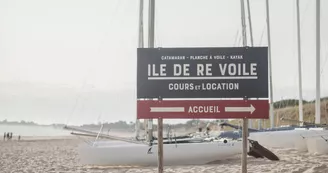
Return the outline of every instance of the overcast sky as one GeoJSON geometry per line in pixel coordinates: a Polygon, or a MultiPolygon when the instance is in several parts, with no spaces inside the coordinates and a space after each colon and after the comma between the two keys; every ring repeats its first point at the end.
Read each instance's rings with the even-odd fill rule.
{"type": "MultiPolygon", "coordinates": [[[[97,122],[98,116],[101,121],[134,120],[136,109],[135,89],[136,79],[136,50],[138,43],[138,0],[0,0],[0,119],[17,120],[27,120],[45,124],[54,123],[63,123],[76,124],[97,122]]],[[[156,0],[156,14],[155,45],[161,47],[222,46],[242,46],[241,31],[240,0],[156,0]]],[[[274,99],[289,98],[298,98],[298,80],[296,20],[296,0],[271,0],[270,3],[274,99]]],[[[303,89],[304,99],[315,99],[315,0],[300,0],[301,20],[303,89]]],[[[267,46],[266,17],[265,0],[250,0],[254,40],[254,46],[267,46]]],[[[328,96],[328,12],[323,9],[328,9],[328,1],[321,1],[322,16],[321,67],[321,96],[328,96]]],[[[145,0],[145,45],[147,45],[147,20],[148,0],[145,0]]]]}

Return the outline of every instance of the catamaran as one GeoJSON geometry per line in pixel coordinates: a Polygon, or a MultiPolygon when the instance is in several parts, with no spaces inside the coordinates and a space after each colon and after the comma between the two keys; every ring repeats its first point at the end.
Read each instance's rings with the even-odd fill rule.
{"type": "MultiPolygon", "coordinates": [[[[82,164],[90,165],[111,166],[155,166],[157,163],[157,140],[155,136],[154,139],[150,144],[142,140],[136,140],[112,136],[98,132],[98,133],[82,129],[74,128],[66,126],[65,129],[83,132],[81,133],[71,133],[74,135],[96,137],[96,139],[101,138],[107,138],[112,140],[106,140],[82,143],[78,147],[79,159],[82,164]]],[[[206,164],[221,160],[225,160],[241,153],[242,151],[242,141],[240,140],[219,139],[211,140],[206,140],[206,138],[201,136],[180,136],[182,137],[163,138],[164,160],[164,166],[181,165],[193,165],[206,164]]],[[[280,160],[277,156],[270,151],[263,147],[255,141],[249,140],[248,154],[255,157],[267,158],[271,160],[280,160]]]]}
{"type": "MultiPolygon", "coordinates": [[[[259,129],[261,130],[249,128],[249,134],[250,132],[249,139],[255,140],[259,142],[263,145],[267,147],[274,148],[292,148],[296,149],[300,151],[307,151],[308,149],[307,140],[311,140],[318,139],[315,137],[323,137],[328,134],[328,131],[324,129],[325,125],[316,124],[305,122],[303,122],[304,126],[293,125],[281,127],[277,127],[265,129],[259,129]]],[[[225,122],[220,124],[221,127],[227,126],[238,130],[242,129],[242,127],[234,125],[225,122]]],[[[235,134],[231,135],[226,138],[235,138],[235,134]]],[[[283,121],[288,119],[281,118],[283,121]]],[[[312,143],[311,147],[312,149],[314,145],[312,143]]],[[[297,121],[295,120],[287,120],[289,121],[297,121]]],[[[323,143],[326,141],[321,139],[323,143]]]]}
{"type": "MultiPolygon", "coordinates": [[[[80,160],[82,164],[103,165],[107,166],[111,165],[115,166],[119,165],[140,166],[153,166],[157,165],[157,143],[150,146],[146,144],[128,142],[118,141],[105,142],[98,142],[91,146],[85,143],[79,146],[78,148],[80,160]]],[[[241,153],[241,141],[234,141],[224,142],[220,141],[216,142],[196,142],[190,141],[190,143],[176,143],[172,142],[163,144],[164,156],[164,165],[190,165],[205,164],[219,160],[225,159],[241,153]]]]}
{"type": "MultiPolygon", "coordinates": [[[[299,115],[301,126],[278,127],[274,128],[273,125],[273,109],[270,110],[271,128],[267,129],[259,130],[249,129],[251,133],[249,138],[258,141],[265,146],[269,147],[290,148],[294,148],[301,151],[307,151],[311,153],[317,153],[328,154],[328,129],[320,127],[320,60],[320,0],[316,0],[316,30],[316,37],[317,41],[316,50],[317,57],[316,58],[317,65],[316,70],[316,100],[315,104],[316,108],[316,113],[315,117],[317,124],[308,125],[304,126],[303,117],[302,96],[301,65],[300,31],[299,4],[299,0],[296,0],[297,10],[298,47],[299,75],[299,115]]],[[[268,0],[266,2],[267,19],[268,43],[270,49],[271,45],[270,40],[270,25],[269,8],[269,4],[268,0]]],[[[270,109],[271,108],[273,103],[272,96],[272,88],[271,71],[269,71],[270,75],[270,109]]],[[[269,64],[271,70],[271,63],[270,59],[271,55],[269,50],[269,64]]]]}

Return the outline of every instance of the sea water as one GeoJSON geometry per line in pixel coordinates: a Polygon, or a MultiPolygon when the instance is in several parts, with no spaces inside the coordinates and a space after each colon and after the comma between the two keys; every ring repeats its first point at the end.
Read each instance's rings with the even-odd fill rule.
{"type": "Polygon", "coordinates": [[[64,136],[68,136],[70,135],[70,131],[65,130],[59,127],[47,126],[27,125],[5,125],[1,124],[0,127],[0,134],[2,134],[2,135],[6,132],[12,132],[14,137],[19,135],[23,137],[23,136],[34,137],[47,137],[64,136]]]}

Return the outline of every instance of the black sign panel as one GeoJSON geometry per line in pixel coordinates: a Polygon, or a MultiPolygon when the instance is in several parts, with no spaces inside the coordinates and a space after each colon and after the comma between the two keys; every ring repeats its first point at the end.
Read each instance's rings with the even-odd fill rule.
{"type": "Polygon", "coordinates": [[[137,98],[228,98],[268,98],[268,47],[244,47],[222,48],[211,48],[138,48],[137,75],[137,98]]]}

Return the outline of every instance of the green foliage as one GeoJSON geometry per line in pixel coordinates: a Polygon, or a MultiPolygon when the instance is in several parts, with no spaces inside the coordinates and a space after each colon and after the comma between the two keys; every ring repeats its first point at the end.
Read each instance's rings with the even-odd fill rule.
{"type": "MultiPolygon", "coordinates": [[[[291,107],[298,106],[299,104],[299,100],[297,99],[286,99],[282,100],[279,101],[275,102],[274,101],[273,107],[274,105],[274,109],[284,108],[287,107],[291,107]]],[[[303,104],[315,103],[314,102],[316,101],[314,100],[309,100],[311,101],[303,100],[303,104]]],[[[321,98],[321,101],[327,101],[328,99],[328,97],[325,97],[321,98]]]]}

